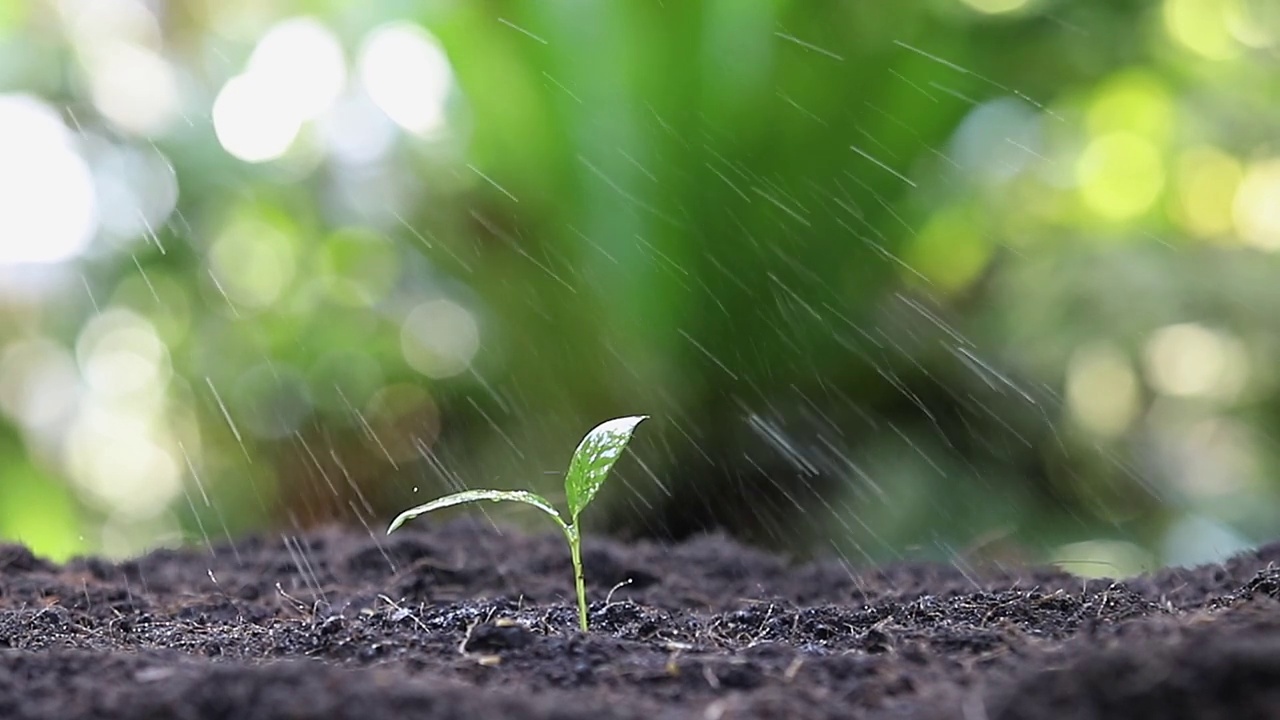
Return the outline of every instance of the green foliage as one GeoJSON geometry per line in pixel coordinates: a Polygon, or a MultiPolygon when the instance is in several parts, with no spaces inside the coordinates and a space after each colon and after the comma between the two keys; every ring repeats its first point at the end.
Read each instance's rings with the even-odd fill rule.
{"type": "Polygon", "coordinates": [[[411,519],[432,511],[463,504],[482,501],[499,502],[517,502],[532,506],[551,516],[560,527],[569,544],[574,568],[580,627],[584,632],[588,629],[587,606],[583,568],[581,558],[581,536],[577,518],[595,496],[629,442],[637,425],[648,416],[630,416],[611,420],[597,426],[587,434],[574,452],[565,480],[565,491],[570,510],[570,521],[566,522],[550,502],[537,494],[525,491],[471,490],[452,494],[406,510],[394,519],[387,530],[389,534],[411,519]]]}
{"type": "MultiPolygon", "coordinates": [[[[607,406],[642,407],[675,421],[646,466],[660,482],[634,482],[636,525],[655,528],[705,495],[715,473],[736,483],[779,457],[832,480],[827,486],[768,469],[768,483],[811,511],[810,522],[770,522],[761,543],[800,545],[805,528],[873,562],[912,546],[958,547],[1006,522],[1018,541],[1038,546],[1122,527],[1126,539],[1159,549],[1177,516],[1209,516],[1259,537],[1280,525],[1277,434],[1280,394],[1264,369],[1276,366],[1278,237],[1268,211],[1276,190],[1275,3],[1112,0],[908,3],[714,0],[585,2],[311,3],[291,7],[209,2],[201,13],[159,13],[157,3],[72,3],[51,13],[0,0],[0,100],[41,103],[52,122],[36,133],[12,123],[0,173],[40,199],[12,206],[50,215],[0,248],[39,242],[74,216],[70,182],[25,183],[82,160],[93,179],[98,235],[86,252],[45,272],[0,267],[0,431],[19,438],[0,465],[39,468],[43,511],[63,519],[35,533],[5,520],[0,536],[32,538],[39,551],[137,552],[170,537],[233,534],[272,522],[370,521],[400,488],[433,476],[500,477],[552,462],[556,448],[538,440],[574,429],[607,406]],[[243,106],[240,127],[270,137],[300,121],[295,141],[278,159],[251,164],[229,154],[213,102],[241,76],[287,79],[286,86],[243,106]],[[281,116],[282,107],[327,84],[307,52],[265,53],[265,38],[300,19],[339,46],[344,77],[333,105],[317,116],[281,116]],[[371,70],[365,52],[387,23],[408,29],[442,52],[448,71],[433,79],[396,63],[371,70]],[[397,125],[370,93],[381,82],[395,83],[412,110],[428,87],[443,88],[439,127],[423,132],[397,125]],[[1190,367],[1195,358],[1218,357],[1230,376],[1190,404],[1151,367],[1190,367]],[[1234,491],[1178,475],[1189,439],[1234,491]],[[1144,339],[1191,320],[1206,327],[1210,351],[1144,339]],[[984,364],[1051,399],[1030,407],[984,364]],[[146,368],[133,392],[112,390],[121,367],[146,368]],[[1148,486],[1188,489],[1187,503],[1164,503],[1148,486]],[[51,159],[33,141],[57,137],[51,159]],[[1224,436],[1181,428],[1236,427],[1224,436]],[[1119,462],[1096,460],[1099,443],[1119,462]]],[[[755,499],[744,525],[775,505],[755,499]]]]}

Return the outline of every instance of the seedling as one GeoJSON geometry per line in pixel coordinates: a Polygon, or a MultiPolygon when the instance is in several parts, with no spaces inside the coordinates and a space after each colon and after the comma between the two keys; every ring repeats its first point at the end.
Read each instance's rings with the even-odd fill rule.
{"type": "Polygon", "coordinates": [[[569,520],[565,519],[547,499],[528,491],[470,490],[448,495],[405,511],[395,518],[387,530],[388,535],[410,519],[432,511],[471,502],[486,501],[498,502],[511,501],[531,505],[552,517],[562,530],[569,544],[574,572],[580,625],[584,633],[588,628],[587,604],[581,550],[579,515],[593,499],[630,440],[635,429],[648,416],[629,416],[606,421],[593,429],[585,436],[573,454],[565,480],[566,497],[569,508],[569,520]]]}

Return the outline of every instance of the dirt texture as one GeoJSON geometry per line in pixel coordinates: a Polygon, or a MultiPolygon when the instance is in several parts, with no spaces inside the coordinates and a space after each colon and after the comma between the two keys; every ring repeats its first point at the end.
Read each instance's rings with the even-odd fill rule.
{"type": "Polygon", "coordinates": [[[910,563],[863,570],[833,560],[796,564],[711,534],[675,545],[625,544],[588,536],[585,549],[592,629],[578,632],[567,549],[558,536],[526,536],[475,520],[438,525],[422,521],[387,539],[340,529],[153,554],[118,564],[90,558],[54,566],[18,546],[0,546],[0,718],[247,718],[616,718],[728,720],[734,718],[1280,718],[1280,544],[1266,546],[1220,565],[1168,570],[1124,581],[1084,580],[1054,569],[979,568],[910,563]]]}

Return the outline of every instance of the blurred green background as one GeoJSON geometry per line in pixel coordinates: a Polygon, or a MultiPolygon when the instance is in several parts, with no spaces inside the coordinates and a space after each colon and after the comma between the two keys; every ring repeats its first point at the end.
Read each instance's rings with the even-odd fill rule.
{"type": "MultiPolygon", "coordinates": [[[[1280,375],[1280,6],[1269,0],[618,1],[14,0],[0,4],[0,534],[58,559],[81,552],[125,556],[164,544],[221,542],[258,529],[289,533],[334,520],[380,531],[402,507],[460,487],[538,488],[554,497],[573,445],[595,422],[622,414],[652,414],[588,524],[624,537],[676,538],[718,526],[761,546],[843,554],[858,565],[904,557],[1057,561],[1080,573],[1112,575],[1208,559],[1280,535],[1280,375]]],[[[495,520],[522,524],[527,515],[495,507],[495,520]]]]}

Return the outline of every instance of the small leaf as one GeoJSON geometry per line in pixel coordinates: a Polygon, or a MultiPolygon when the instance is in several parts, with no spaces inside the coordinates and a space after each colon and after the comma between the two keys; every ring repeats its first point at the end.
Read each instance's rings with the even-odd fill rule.
{"type": "Polygon", "coordinates": [[[472,502],[485,501],[499,502],[506,501],[520,502],[535,507],[552,516],[563,528],[565,524],[557,510],[543,497],[526,491],[479,490],[469,490],[445,496],[405,511],[395,518],[387,530],[388,535],[407,521],[421,515],[435,510],[472,502]]]}
{"type": "Polygon", "coordinates": [[[597,426],[586,435],[574,453],[565,481],[566,494],[572,521],[576,525],[579,514],[592,500],[630,440],[637,425],[649,416],[630,416],[607,421],[597,426]]]}

